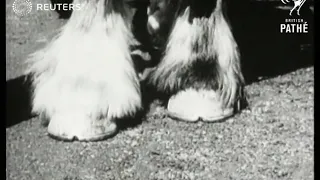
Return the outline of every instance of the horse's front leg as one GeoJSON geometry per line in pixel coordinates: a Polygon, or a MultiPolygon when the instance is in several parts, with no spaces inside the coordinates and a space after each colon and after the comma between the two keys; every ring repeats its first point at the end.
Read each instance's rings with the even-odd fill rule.
{"type": "Polygon", "coordinates": [[[29,71],[33,76],[33,111],[49,121],[48,128],[48,133],[60,139],[71,140],[75,138],[81,141],[90,141],[102,139],[111,136],[117,132],[117,124],[116,120],[133,116],[141,109],[141,105],[140,84],[130,54],[129,46],[133,39],[130,26],[130,18],[128,15],[129,10],[124,1],[125,0],[74,0],[74,4],[79,3],[83,4],[82,10],[72,12],[71,17],[58,36],[54,39],[45,47],[36,52],[30,59],[31,66],[29,71]]]}
{"type": "Polygon", "coordinates": [[[297,13],[300,17],[300,10],[303,5],[304,4],[306,0],[303,0],[300,5],[298,9],[297,8],[297,13]]]}
{"type": "Polygon", "coordinates": [[[295,7],[291,9],[289,15],[292,16],[292,12],[296,9],[296,6],[293,6],[295,7]]]}

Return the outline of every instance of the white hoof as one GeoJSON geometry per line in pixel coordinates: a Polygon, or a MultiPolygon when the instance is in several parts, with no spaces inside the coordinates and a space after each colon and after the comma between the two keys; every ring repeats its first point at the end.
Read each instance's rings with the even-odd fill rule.
{"type": "Polygon", "coordinates": [[[173,118],[185,121],[191,122],[195,122],[201,120],[208,122],[212,122],[222,120],[228,118],[234,114],[234,108],[224,109],[223,108],[222,104],[219,100],[218,95],[215,91],[211,90],[200,90],[188,89],[180,92],[170,98],[167,107],[169,115],[173,118]]]}
{"type": "Polygon", "coordinates": [[[117,132],[117,128],[116,123],[108,119],[103,119],[99,120],[84,116],[75,114],[66,114],[64,115],[55,115],[51,120],[48,127],[48,133],[52,136],[64,140],[74,140],[76,139],[80,141],[90,141],[101,140],[105,138],[109,137],[113,135],[117,132]]]}

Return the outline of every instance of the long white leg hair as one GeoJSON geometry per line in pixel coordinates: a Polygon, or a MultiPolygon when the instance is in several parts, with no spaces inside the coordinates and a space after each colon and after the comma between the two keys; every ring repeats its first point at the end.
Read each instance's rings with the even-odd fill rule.
{"type": "MultiPolygon", "coordinates": [[[[245,82],[241,71],[240,58],[237,45],[232,33],[230,27],[225,18],[223,6],[223,0],[218,0],[207,16],[196,16],[196,11],[194,5],[201,2],[193,1],[193,4],[188,4],[176,10],[181,12],[174,20],[173,26],[164,49],[163,56],[157,67],[150,74],[147,81],[153,85],[159,90],[172,95],[168,105],[168,110],[178,118],[190,121],[195,121],[201,119],[208,121],[214,121],[230,115],[234,113],[234,107],[238,104],[239,100],[245,98],[243,91],[245,82]]],[[[210,1],[211,3],[216,1],[210,1]]]]}
{"type": "Polygon", "coordinates": [[[29,57],[30,67],[28,71],[33,77],[33,111],[42,117],[50,120],[48,130],[51,135],[64,139],[94,140],[103,138],[115,133],[117,129],[115,119],[121,118],[134,115],[141,107],[140,87],[139,82],[130,54],[129,46],[133,41],[133,36],[130,27],[130,13],[123,0],[74,0],[74,4],[82,3],[82,8],[79,10],[74,10],[69,20],[63,27],[60,32],[47,46],[33,54],[29,57]]]}

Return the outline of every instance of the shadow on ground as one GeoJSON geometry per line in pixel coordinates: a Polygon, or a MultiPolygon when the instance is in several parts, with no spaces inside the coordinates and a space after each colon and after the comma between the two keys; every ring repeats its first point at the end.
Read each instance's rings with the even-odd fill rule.
{"type": "MultiPolygon", "coordinates": [[[[234,35],[239,45],[241,51],[243,72],[246,80],[248,84],[262,79],[269,78],[288,73],[295,70],[313,65],[313,23],[314,25],[313,15],[307,4],[300,10],[301,17],[308,22],[309,34],[280,34],[280,24],[284,22],[286,18],[290,18],[289,14],[289,10],[276,9],[275,6],[282,4],[280,3],[243,1],[242,1],[232,1],[228,6],[228,14],[233,30],[234,35]]],[[[30,82],[25,81],[25,76],[22,76],[6,82],[7,88],[7,100],[6,105],[7,111],[6,127],[9,127],[32,117],[30,105],[30,82]]],[[[138,124],[142,121],[120,121],[121,130],[138,124]],[[128,124],[125,122],[133,122],[128,124]]],[[[59,12],[61,18],[69,18],[70,12],[59,12]]],[[[67,2],[64,0],[51,0],[54,3],[67,2]]],[[[139,115],[139,120],[142,115],[139,115]]],[[[293,16],[292,18],[298,18],[293,16]]]]}
{"type": "Polygon", "coordinates": [[[10,80],[6,81],[6,127],[9,127],[29,119],[33,116],[31,112],[31,94],[30,92],[31,88],[31,84],[29,80],[26,76],[20,76],[20,77],[10,80]]]}

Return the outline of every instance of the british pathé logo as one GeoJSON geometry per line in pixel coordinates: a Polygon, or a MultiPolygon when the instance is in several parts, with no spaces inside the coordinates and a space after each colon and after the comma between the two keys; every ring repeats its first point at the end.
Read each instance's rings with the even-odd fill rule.
{"type": "Polygon", "coordinates": [[[281,0],[282,3],[286,5],[288,4],[288,6],[290,2],[293,2],[293,6],[290,11],[289,14],[290,18],[289,18],[284,20],[284,23],[280,24],[280,32],[283,33],[308,33],[308,22],[303,19],[300,15],[300,10],[303,5],[304,5],[306,0],[281,0]],[[293,13],[296,9],[296,16],[298,18],[292,18],[290,17],[294,17],[293,14],[293,13]]]}

